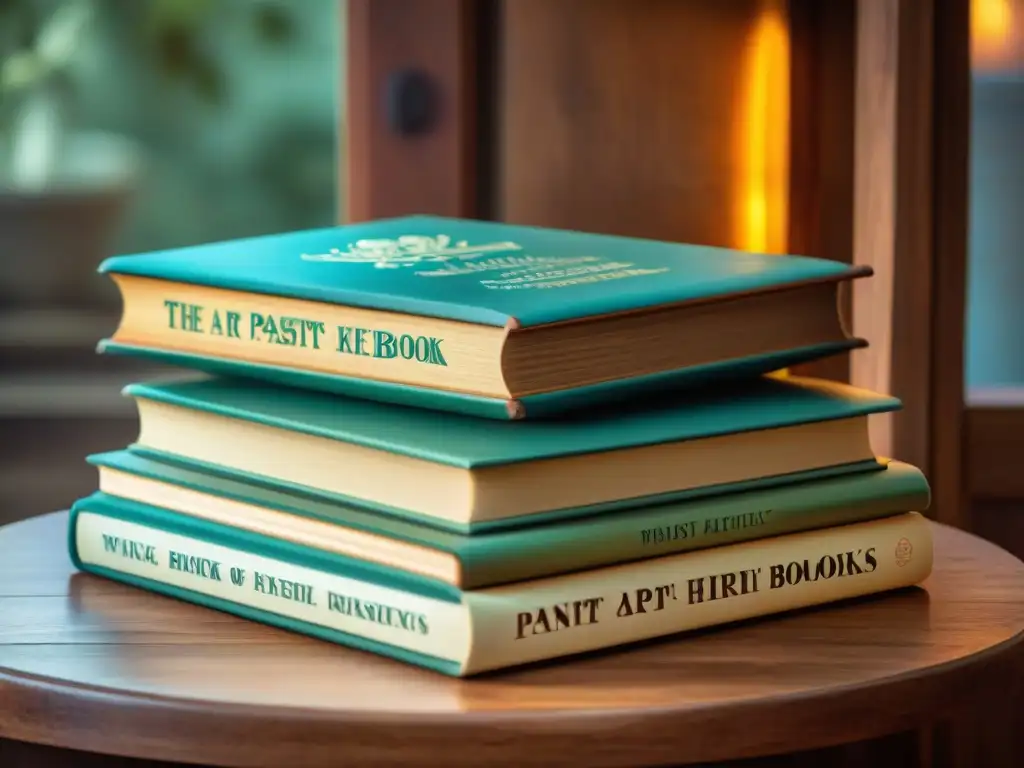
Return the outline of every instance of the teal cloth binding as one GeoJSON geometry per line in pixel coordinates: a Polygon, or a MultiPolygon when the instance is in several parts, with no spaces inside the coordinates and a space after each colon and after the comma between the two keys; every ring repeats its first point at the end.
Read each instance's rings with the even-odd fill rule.
{"type": "Polygon", "coordinates": [[[75,503],[71,510],[68,529],[68,548],[71,561],[78,570],[121,582],[142,589],[290,631],[417,665],[450,676],[459,676],[461,669],[456,662],[410,651],[406,649],[214,597],[154,580],[139,577],[112,569],[82,562],[77,551],[75,529],[78,514],[85,511],[151,526],[306,567],[320,569],[321,560],[310,550],[306,550],[308,557],[276,548],[270,540],[259,542],[249,536],[224,536],[220,526],[205,529],[190,525],[184,517],[170,513],[160,514],[158,510],[147,508],[139,516],[139,506],[95,494],[75,503]]]}
{"type": "Polygon", "coordinates": [[[98,491],[74,503],[72,511],[84,509],[115,518],[157,528],[185,536],[193,537],[229,548],[240,548],[257,555],[398,590],[437,600],[455,603],[461,602],[461,590],[447,583],[361,560],[230,527],[145,504],[119,498],[98,491]]]}
{"type": "Polygon", "coordinates": [[[704,438],[846,418],[897,410],[900,400],[838,384],[792,378],[780,379],[765,377],[694,391],[669,392],[597,411],[550,420],[505,422],[280,387],[248,379],[206,378],[160,383],[131,383],[125,390],[128,395],[393,453],[465,469],[473,469],[704,438]]]}
{"type": "MultiPolygon", "coordinates": [[[[164,350],[104,340],[97,345],[100,353],[135,357],[216,375],[255,378],[272,384],[380,401],[385,403],[445,411],[483,418],[510,420],[513,412],[507,400],[403,384],[344,376],[177,351],[164,350]]],[[[516,401],[522,406],[520,419],[541,419],[613,404],[667,389],[688,389],[714,382],[757,376],[863,346],[865,342],[859,338],[722,362],[523,397],[516,401]]]]}
{"type": "Polygon", "coordinates": [[[886,464],[875,459],[740,482],[705,487],[537,513],[490,521],[462,524],[356,498],[319,490],[285,481],[268,478],[210,463],[189,459],[131,444],[127,450],[144,458],[258,486],[279,489],[289,495],[359,508],[378,514],[456,534],[484,534],[558,522],[566,522],[593,515],[634,508],[638,506],[673,503],[728,493],[738,493],[866,472],[885,470],[886,464]]]}
{"type": "MultiPolygon", "coordinates": [[[[256,482],[224,474],[215,474],[123,450],[88,457],[91,464],[211,496],[385,537],[453,555],[460,561],[464,589],[532,578],[759,537],[912,510],[924,511],[929,503],[929,484],[919,469],[900,462],[889,462],[884,471],[851,473],[771,486],[760,485],[745,492],[716,493],[681,502],[636,507],[566,520],[545,521],[520,527],[462,534],[341,503],[327,497],[291,492],[271,482],[256,482]],[[695,538],[641,544],[640,531],[657,527],[661,530],[689,520],[727,516],[771,509],[772,520],[758,528],[709,536],[698,530],[695,538]]],[[[235,525],[245,528],[248,522],[240,516],[235,525]]]]}
{"type": "Polygon", "coordinates": [[[832,260],[751,253],[721,248],[431,216],[412,216],[329,228],[244,239],[107,259],[100,267],[100,272],[139,276],[220,288],[436,317],[497,326],[513,323],[525,327],[689,301],[710,299],[820,280],[839,280],[867,272],[832,260]]]}

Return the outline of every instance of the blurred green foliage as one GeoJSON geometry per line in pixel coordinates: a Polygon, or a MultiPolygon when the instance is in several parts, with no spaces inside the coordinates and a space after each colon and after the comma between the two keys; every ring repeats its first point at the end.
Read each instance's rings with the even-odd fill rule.
{"type": "Polygon", "coordinates": [[[339,134],[344,130],[344,102],[340,102],[345,15],[337,0],[0,0],[0,196],[7,185],[43,187],[61,171],[61,148],[82,131],[124,137],[138,148],[145,168],[117,244],[118,250],[135,251],[332,224],[336,219],[339,197],[339,134]]]}
{"type": "Polygon", "coordinates": [[[148,64],[165,77],[190,85],[210,103],[221,103],[226,96],[225,78],[203,34],[210,26],[216,12],[218,23],[247,25],[266,45],[279,46],[291,42],[294,32],[293,19],[284,0],[255,0],[242,4],[225,4],[220,0],[0,0],[0,98],[8,97],[25,89],[55,85],[66,88],[66,66],[74,55],[83,36],[89,33],[89,21],[101,10],[116,25],[118,34],[142,41],[148,64]],[[225,9],[231,14],[225,19],[225,9]]]}

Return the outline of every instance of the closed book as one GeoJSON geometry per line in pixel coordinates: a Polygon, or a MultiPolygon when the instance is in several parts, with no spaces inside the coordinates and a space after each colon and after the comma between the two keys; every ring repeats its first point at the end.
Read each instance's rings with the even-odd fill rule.
{"type": "Polygon", "coordinates": [[[99,490],[107,495],[177,512],[204,520],[381,565],[468,589],[538,578],[663,555],[861,521],[929,507],[929,485],[921,470],[902,462],[890,461],[884,471],[856,473],[777,486],[725,493],[686,501],[633,508],[562,521],[471,535],[450,532],[277,487],[273,484],[217,475],[121,450],[89,457],[99,472],[99,490]]]}
{"type": "Polygon", "coordinates": [[[208,378],[127,386],[138,407],[141,429],[133,450],[196,464],[214,472],[221,468],[275,481],[297,490],[329,493],[354,504],[464,532],[558,518],[724,490],[732,484],[791,482],[807,472],[850,472],[882,469],[870,448],[867,415],[897,409],[900,401],[837,383],[809,379],[764,377],[696,392],[679,391],[572,417],[534,421],[497,421],[269,385],[250,379],[208,378]]]}
{"type": "Polygon", "coordinates": [[[929,575],[933,560],[930,522],[914,513],[656,558],[566,575],[477,590],[463,590],[273,538],[97,494],[73,505],[69,534],[71,559],[81,570],[264,623],[389,656],[458,677],[595,650],[918,584],[929,575]]]}
{"type": "Polygon", "coordinates": [[[414,216],[107,259],[100,267],[120,288],[124,303],[120,327],[99,348],[107,352],[140,355],[217,374],[250,376],[288,385],[500,419],[541,417],[663,388],[690,385],[714,378],[756,375],[865,344],[846,332],[836,296],[841,287],[871,270],[822,259],[775,255],[480,221],[414,216]]]}

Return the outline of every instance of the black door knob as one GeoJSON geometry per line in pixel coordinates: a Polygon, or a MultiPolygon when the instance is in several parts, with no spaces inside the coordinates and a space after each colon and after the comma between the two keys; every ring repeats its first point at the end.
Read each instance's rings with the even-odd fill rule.
{"type": "Polygon", "coordinates": [[[429,132],[436,122],[439,104],[438,89],[430,76],[420,70],[410,69],[393,73],[387,82],[386,103],[388,123],[393,130],[402,135],[415,135],[429,132]]]}

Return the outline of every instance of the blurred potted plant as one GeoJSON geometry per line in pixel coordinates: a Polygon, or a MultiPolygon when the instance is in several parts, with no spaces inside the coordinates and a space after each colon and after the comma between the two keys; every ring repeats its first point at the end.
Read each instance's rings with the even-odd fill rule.
{"type": "Polygon", "coordinates": [[[127,3],[111,11],[93,0],[0,0],[0,264],[0,304],[92,304],[97,296],[114,295],[107,282],[96,278],[95,268],[104,257],[139,180],[142,167],[141,149],[125,136],[73,129],[75,59],[87,42],[137,46],[135,61],[160,77],[188,85],[207,103],[223,103],[227,83],[213,56],[200,45],[201,34],[218,16],[221,23],[238,23],[240,11],[265,43],[280,44],[291,39],[292,21],[283,2],[265,0],[234,4],[235,15],[215,0],[150,0],[127,3]],[[103,40],[86,40],[92,30],[103,40]]]}
{"type": "Polygon", "coordinates": [[[116,135],[72,130],[73,97],[71,67],[95,11],[90,0],[66,0],[46,8],[44,2],[0,2],[0,256],[4,268],[0,274],[0,302],[7,305],[88,304],[96,265],[103,257],[139,176],[140,166],[139,152],[130,140],[116,135]]]}

